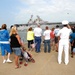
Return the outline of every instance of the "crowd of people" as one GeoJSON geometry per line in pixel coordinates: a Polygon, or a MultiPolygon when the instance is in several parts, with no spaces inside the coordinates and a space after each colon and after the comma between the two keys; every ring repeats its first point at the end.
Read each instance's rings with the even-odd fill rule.
{"type": "MultiPolygon", "coordinates": [[[[69,50],[71,46],[71,55],[72,59],[74,57],[75,49],[75,27],[72,27],[70,26],[68,21],[62,21],[63,28],[60,28],[57,24],[56,28],[54,28],[50,29],[47,25],[45,28],[44,33],[41,27],[40,28],[40,24],[37,25],[37,27],[35,27],[33,31],[32,27],[29,28],[27,32],[27,38],[26,38],[28,42],[28,53],[34,49],[36,53],[40,53],[41,51],[41,42],[45,43],[44,44],[43,47],[44,45],[44,53],[48,52],[49,54],[51,51],[52,50],[56,50],[54,51],[58,52],[58,63],[61,64],[62,62],[62,53],[64,49],[65,58],[64,56],[64,60],[66,66],[69,62],[69,50]]],[[[3,60],[3,63],[9,62],[11,63],[12,61],[10,60],[10,56],[12,52],[14,52],[15,60],[14,58],[15,62],[15,68],[20,68],[19,61],[19,55],[21,58],[21,54],[22,55],[26,56],[26,61],[27,59],[26,63],[29,59],[29,56],[28,56],[26,52],[27,52],[25,49],[25,54],[23,54],[24,50],[22,50],[25,46],[23,41],[22,43],[21,37],[18,33],[17,27],[16,26],[12,26],[10,30],[10,33],[7,29],[7,25],[5,24],[3,24],[0,30],[0,40],[1,52],[3,60]],[[7,58],[6,60],[5,56],[7,52],[7,58]]],[[[30,57],[31,59],[32,57],[32,56],[30,57]]]]}

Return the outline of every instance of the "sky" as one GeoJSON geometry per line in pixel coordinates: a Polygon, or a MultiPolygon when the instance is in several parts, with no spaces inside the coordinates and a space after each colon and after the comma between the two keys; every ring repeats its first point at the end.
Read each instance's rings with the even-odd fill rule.
{"type": "Polygon", "coordinates": [[[75,0],[0,0],[0,28],[3,23],[7,24],[8,29],[11,25],[18,24],[26,24],[29,20],[31,16],[32,14],[33,16],[33,20],[37,18],[36,16],[39,15],[42,20],[50,22],[62,22],[64,20],[68,20],[70,22],[75,22],[75,0]]]}

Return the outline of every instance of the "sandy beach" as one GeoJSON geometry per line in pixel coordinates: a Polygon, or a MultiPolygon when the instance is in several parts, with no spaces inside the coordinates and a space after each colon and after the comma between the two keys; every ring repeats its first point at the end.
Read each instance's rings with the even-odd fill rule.
{"type": "Polygon", "coordinates": [[[70,61],[68,65],[65,65],[64,62],[64,53],[63,55],[63,59],[62,64],[59,65],[57,61],[57,57],[58,53],[52,50],[51,49],[51,53],[44,53],[43,45],[42,44],[41,51],[40,53],[35,53],[35,51],[33,51],[31,52],[35,60],[35,63],[29,62],[28,61],[28,66],[24,66],[25,61],[24,60],[22,65],[21,63],[21,68],[17,69],[14,68],[15,64],[14,66],[14,53],[11,54],[11,61],[12,59],[13,63],[7,63],[3,64],[2,62],[2,58],[0,54],[0,75],[75,75],[75,57],[73,58],[72,59],[70,54],[70,61]]]}

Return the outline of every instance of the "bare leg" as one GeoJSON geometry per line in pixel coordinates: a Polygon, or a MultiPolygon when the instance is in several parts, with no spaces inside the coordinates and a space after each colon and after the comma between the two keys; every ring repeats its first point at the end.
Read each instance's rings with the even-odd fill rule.
{"type": "Polygon", "coordinates": [[[8,59],[10,59],[10,53],[8,53],[8,59]]]}
{"type": "Polygon", "coordinates": [[[15,55],[15,69],[22,67],[20,65],[19,67],[18,59],[19,61],[19,56],[15,55]]]}
{"type": "Polygon", "coordinates": [[[56,52],[58,52],[58,43],[56,43],[56,52]]]}

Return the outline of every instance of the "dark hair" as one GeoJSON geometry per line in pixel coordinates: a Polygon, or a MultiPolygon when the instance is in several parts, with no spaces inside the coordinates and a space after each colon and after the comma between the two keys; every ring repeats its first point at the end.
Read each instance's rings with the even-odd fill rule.
{"type": "Polygon", "coordinates": [[[2,24],[1,30],[2,29],[7,29],[7,25],[6,24],[2,24]]]}
{"type": "Polygon", "coordinates": [[[59,25],[56,25],[56,28],[59,28],[59,25]]]}
{"type": "Polygon", "coordinates": [[[75,27],[72,28],[73,33],[75,33],[75,27]]]}
{"type": "Polygon", "coordinates": [[[46,31],[49,27],[47,26],[45,27],[46,31]]]}
{"type": "Polygon", "coordinates": [[[32,31],[32,27],[31,26],[28,30],[28,31],[32,31]]]}

